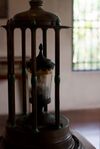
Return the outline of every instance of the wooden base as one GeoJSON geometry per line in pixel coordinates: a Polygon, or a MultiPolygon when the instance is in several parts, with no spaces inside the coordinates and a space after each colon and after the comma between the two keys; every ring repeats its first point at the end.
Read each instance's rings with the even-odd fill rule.
{"type": "MultiPolygon", "coordinates": [[[[73,149],[97,149],[91,145],[88,141],[79,134],[78,133],[74,131],[72,135],[73,135],[75,140],[76,140],[76,147],[75,145],[73,149]]],[[[0,140],[0,149],[9,149],[9,147],[5,147],[4,139],[3,136],[0,140]]],[[[41,146],[40,146],[40,149],[43,147],[41,146]]],[[[17,149],[21,149],[23,148],[19,148],[17,149]]],[[[11,147],[10,149],[12,149],[11,147]]],[[[56,148],[55,147],[55,149],[56,149],[56,148]]],[[[67,148],[66,147],[66,149],[67,149],[67,148]]]]}
{"type": "MultiPolygon", "coordinates": [[[[94,149],[96,148],[94,147],[83,137],[78,133],[74,131],[73,132],[71,129],[70,133],[71,135],[73,140],[74,140],[75,143],[73,147],[73,144],[72,147],[70,149],[94,149]]],[[[13,147],[6,145],[5,139],[6,141],[6,135],[4,138],[3,136],[0,140],[0,149],[10,149],[8,148],[13,149],[24,149],[21,147],[16,147],[16,144],[15,147],[13,147]]],[[[52,135],[48,137],[48,139],[47,138],[47,136],[45,140],[42,138],[42,141],[46,142],[44,141],[48,140],[51,140],[52,143],[52,139],[52,137],[54,137],[53,139],[55,140],[55,137],[54,136],[56,135],[56,139],[59,140],[61,137],[61,135],[59,137],[59,131],[55,133],[51,132],[54,134],[50,134],[48,135],[52,135]]],[[[59,149],[57,148],[62,149],[69,149],[69,148],[71,146],[67,146],[65,143],[65,146],[62,146],[62,145],[59,147],[55,145],[55,147],[52,147],[52,144],[51,142],[51,146],[50,148],[50,144],[46,146],[46,149],[49,148],[49,149],[53,148],[51,149],[59,149]]],[[[61,133],[64,137],[65,134],[67,134],[68,131],[66,131],[66,133],[63,133],[65,132],[66,128],[65,127],[63,132],[63,130],[61,130],[61,133]]],[[[38,149],[42,149],[41,148],[45,149],[45,144],[44,146],[40,145],[39,145],[38,149]]],[[[10,138],[11,136],[8,132],[8,138],[9,140],[9,136],[10,138]]],[[[31,147],[31,149],[35,149],[35,147],[31,147]]],[[[64,140],[64,138],[62,138],[62,143],[64,140]]],[[[25,143],[24,144],[28,141],[27,140],[26,138],[26,142],[24,141],[25,143]]],[[[14,135],[16,136],[14,132],[13,136],[14,135]]],[[[20,139],[23,140],[23,137],[20,139]]],[[[68,130],[70,130],[70,129],[71,128],[67,129],[68,130]]],[[[38,145],[38,141],[37,139],[37,143],[38,145]]],[[[28,148],[23,148],[26,149],[28,148]]],[[[6,134],[7,135],[7,131],[6,134]]]]}
{"type": "Polygon", "coordinates": [[[59,128],[56,127],[55,122],[55,116],[54,114],[50,114],[44,113],[45,114],[41,115],[42,119],[39,119],[38,124],[38,131],[36,131],[33,129],[33,125],[32,120],[33,116],[34,115],[30,114],[27,116],[19,116],[17,120],[16,119],[16,124],[14,127],[9,124],[8,123],[6,127],[5,140],[4,138],[6,147],[7,146],[6,148],[19,149],[19,148],[24,149],[40,149],[41,147],[44,149],[57,149],[66,149],[64,148],[70,149],[74,149],[74,147],[79,145],[79,149],[81,149],[78,140],[73,136],[72,135],[69,128],[69,121],[66,117],[62,116],[60,116],[60,123],[59,128]]]}

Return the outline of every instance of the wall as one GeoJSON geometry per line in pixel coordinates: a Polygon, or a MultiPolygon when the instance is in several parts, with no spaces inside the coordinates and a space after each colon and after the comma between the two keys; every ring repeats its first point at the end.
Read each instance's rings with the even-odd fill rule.
{"type": "MultiPolygon", "coordinates": [[[[66,31],[64,29],[61,33],[61,82],[61,93],[60,91],[61,97],[61,109],[65,110],[70,109],[79,109],[100,107],[100,80],[100,72],[74,72],[71,70],[72,50],[72,30],[70,29],[66,31]]],[[[59,15],[63,25],[67,25],[71,26],[72,20],[71,15],[72,17],[72,9],[71,11],[72,5],[72,0],[44,0],[44,8],[49,11],[51,11],[59,15]]],[[[23,10],[25,10],[30,7],[29,6],[27,2],[29,0],[9,0],[9,17],[11,17],[15,14],[23,10]]],[[[5,81],[0,81],[0,113],[7,113],[7,82],[5,81]]],[[[1,30],[0,39],[0,54],[1,56],[6,55],[6,41],[4,33],[5,32],[1,30]]],[[[48,48],[51,51],[48,51],[48,57],[52,58],[53,59],[54,57],[53,48],[51,43],[53,42],[51,34],[48,38],[49,41],[48,48]]],[[[17,101],[19,97],[18,85],[18,81],[16,84],[17,96],[16,94],[17,101]]],[[[0,24],[5,24],[6,20],[0,20],[0,24]]],[[[53,109],[53,101],[49,108],[53,109]]],[[[52,99],[54,94],[52,92],[52,99]]],[[[18,101],[17,106],[20,105],[18,101]]],[[[18,42],[18,39],[15,41],[18,42]]],[[[18,54],[18,51],[15,53],[18,54]]]]}

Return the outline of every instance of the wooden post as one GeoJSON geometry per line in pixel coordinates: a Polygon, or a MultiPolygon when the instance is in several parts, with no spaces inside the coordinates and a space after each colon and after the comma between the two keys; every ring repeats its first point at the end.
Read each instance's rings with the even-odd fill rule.
{"type": "Polygon", "coordinates": [[[60,31],[57,27],[55,30],[55,119],[56,127],[59,128],[60,122],[60,96],[59,98],[60,95],[60,91],[59,93],[60,89],[60,31]]]}
{"type": "Polygon", "coordinates": [[[14,29],[12,28],[8,25],[7,30],[7,51],[8,67],[8,108],[9,112],[8,121],[11,125],[14,125],[15,123],[15,81],[14,66],[14,29]]]}
{"type": "Polygon", "coordinates": [[[26,57],[25,59],[26,55],[26,42],[25,33],[25,29],[23,28],[21,29],[22,33],[22,89],[23,101],[23,105],[22,110],[23,108],[23,113],[25,116],[27,111],[26,106],[27,108],[26,101],[26,68],[25,70],[26,64],[26,57]]]}
{"type": "MultiPolygon", "coordinates": [[[[47,56],[47,29],[45,28],[43,28],[43,54],[46,58],[47,56]]],[[[48,107],[47,104],[44,108],[44,111],[47,112],[48,111],[48,107]]]]}
{"type": "Polygon", "coordinates": [[[31,67],[32,71],[32,76],[31,80],[32,88],[32,106],[33,120],[33,131],[36,132],[37,132],[37,83],[36,68],[36,29],[31,29],[31,53],[32,65],[32,69],[31,67]]]}

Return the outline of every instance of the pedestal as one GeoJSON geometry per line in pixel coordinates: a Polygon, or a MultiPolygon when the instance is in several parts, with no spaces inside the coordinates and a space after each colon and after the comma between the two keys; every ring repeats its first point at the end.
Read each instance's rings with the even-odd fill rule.
{"type": "Polygon", "coordinates": [[[62,119],[65,121],[65,123],[62,128],[61,128],[57,130],[54,129],[54,130],[50,128],[51,129],[47,129],[41,128],[43,129],[40,133],[40,134],[36,136],[37,135],[32,135],[31,131],[29,132],[28,133],[25,129],[25,133],[22,129],[20,130],[19,130],[16,128],[12,129],[14,128],[7,127],[9,128],[7,129],[6,130],[5,136],[0,138],[0,149],[34,149],[42,149],[40,148],[47,149],[66,149],[95,149],[87,140],[78,133],[77,132],[72,130],[70,131],[69,125],[66,122],[67,122],[66,119],[62,119]],[[23,132],[21,132],[22,130],[23,132]],[[23,136],[20,136],[21,135],[23,136]],[[25,147],[22,147],[23,146],[25,147]]]}
{"type": "MultiPolygon", "coordinates": [[[[76,141],[79,141],[75,143],[77,144],[76,147],[73,149],[97,149],[95,147],[91,145],[88,141],[79,134],[77,132],[73,132],[73,136],[75,137],[76,141]]],[[[0,149],[6,149],[5,146],[4,142],[4,138],[2,138],[4,137],[0,138],[0,149]]],[[[42,147],[41,146],[41,148],[42,148],[42,147]]],[[[66,149],[67,149],[67,148],[66,147],[66,149]]]]}

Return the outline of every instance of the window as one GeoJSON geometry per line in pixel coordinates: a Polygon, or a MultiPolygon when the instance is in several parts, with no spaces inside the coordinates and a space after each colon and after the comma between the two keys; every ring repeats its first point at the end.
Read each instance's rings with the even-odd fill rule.
{"type": "Polygon", "coordinates": [[[72,68],[73,66],[73,70],[100,70],[100,0],[73,0],[73,60],[72,64],[73,62],[72,68]]]}

